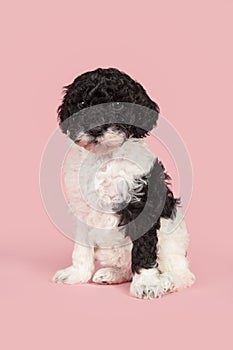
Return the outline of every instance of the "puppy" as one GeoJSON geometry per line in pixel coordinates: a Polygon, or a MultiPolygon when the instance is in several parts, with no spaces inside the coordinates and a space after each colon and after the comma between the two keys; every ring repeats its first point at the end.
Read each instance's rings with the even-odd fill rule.
{"type": "Polygon", "coordinates": [[[142,85],[123,72],[113,68],[104,69],[100,68],[80,75],[69,85],[64,87],[65,93],[61,104],[58,108],[58,121],[62,131],[71,140],[70,150],[63,164],[63,174],[65,193],[69,205],[77,220],[77,234],[72,259],[72,265],[56,273],[53,278],[54,282],[71,284],[91,282],[102,284],[111,284],[131,281],[130,294],[135,297],[149,299],[160,297],[167,293],[192,285],[195,278],[189,267],[187,252],[189,236],[179,208],[179,199],[175,198],[169,187],[170,178],[165,171],[163,165],[149,149],[145,141],[146,137],[156,125],[159,114],[159,107],[148,95],[142,85]],[[95,260],[98,260],[102,267],[95,271],[95,260]]]}

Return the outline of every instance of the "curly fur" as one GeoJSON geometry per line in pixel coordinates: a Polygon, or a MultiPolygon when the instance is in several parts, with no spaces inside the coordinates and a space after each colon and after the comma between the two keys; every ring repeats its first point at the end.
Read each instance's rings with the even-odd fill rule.
{"type": "MultiPolygon", "coordinates": [[[[79,76],[70,84],[64,87],[65,94],[62,103],[58,108],[58,120],[63,132],[71,131],[72,138],[74,138],[74,132],[72,132],[69,118],[76,113],[79,112],[88,107],[105,103],[114,102],[123,102],[134,103],[148,108],[156,112],[151,120],[149,125],[144,129],[130,125],[124,126],[124,131],[127,132],[127,136],[141,138],[146,136],[147,132],[146,130],[151,130],[156,123],[159,110],[159,106],[153,101],[150,98],[141,84],[134,80],[128,75],[114,68],[105,69],[99,68],[93,71],[85,73],[79,76]]],[[[95,135],[106,130],[105,128],[98,128],[92,131],[95,135]]],[[[145,118],[143,118],[139,121],[145,122],[145,118]]],[[[95,118],[97,118],[96,113],[97,110],[95,108],[95,118]]],[[[117,103],[115,107],[117,110],[117,103]]]]}
{"type": "Polygon", "coordinates": [[[58,121],[63,133],[67,134],[72,141],[70,151],[64,163],[63,171],[66,196],[72,211],[79,219],[77,223],[77,235],[83,239],[82,244],[77,240],[72,257],[72,265],[66,269],[60,270],[55,274],[53,280],[60,283],[83,283],[91,280],[96,283],[120,283],[132,280],[129,293],[138,298],[158,298],[167,292],[190,286],[194,280],[194,275],[190,272],[187,257],[188,233],[180,212],[177,208],[181,200],[174,197],[169,185],[170,178],[163,166],[151,152],[145,142],[145,138],[157,123],[159,108],[156,102],[152,101],[143,87],[128,75],[115,68],[99,69],[81,74],[70,84],[64,87],[65,93],[61,104],[58,108],[58,121]],[[98,200],[94,208],[86,202],[87,198],[92,199],[93,193],[91,186],[93,179],[87,174],[95,165],[98,169],[95,177],[98,200]],[[88,153],[89,165],[82,177],[82,185],[77,181],[88,153]],[[95,259],[99,260],[103,267],[94,273],[95,259]],[[142,160],[140,166],[129,160],[138,159],[142,160]],[[130,109],[136,104],[146,108],[130,109]],[[82,193],[84,189],[86,194],[85,201],[82,193]],[[89,228],[80,223],[87,222],[89,228]],[[112,123],[112,116],[116,117],[112,123]]]}
{"type": "Polygon", "coordinates": [[[132,199],[128,205],[121,210],[117,212],[120,216],[119,226],[127,225],[124,233],[134,241],[132,253],[132,271],[139,273],[141,268],[150,268],[158,266],[157,261],[157,232],[160,228],[160,218],[173,219],[176,215],[176,206],[180,203],[180,199],[175,199],[172,192],[168,186],[168,180],[170,180],[170,176],[164,172],[164,166],[156,159],[149,174],[135,179],[140,189],[136,195],[136,200],[132,199]],[[135,227],[135,221],[137,226],[137,232],[145,232],[145,234],[137,239],[134,236],[134,230],[129,224],[129,222],[133,222],[135,227]],[[137,218],[146,207],[144,217],[137,222],[137,218]],[[144,226],[147,225],[150,221],[150,228],[147,232],[146,231],[144,226]],[[150,187],[150,195],[148,198],[148,187],[150,187]]]}

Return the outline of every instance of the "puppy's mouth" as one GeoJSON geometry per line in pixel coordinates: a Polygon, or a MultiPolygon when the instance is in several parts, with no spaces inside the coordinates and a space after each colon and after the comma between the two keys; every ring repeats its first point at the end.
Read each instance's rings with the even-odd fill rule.
{"type": "Polygon", "coordinates": [[[84,148],[84,149],[88,150],[88,151],[93,149],[94,145],[93,147],[93,144],[88,144],[83,146],[84,148]]]}
{"type": "Polygon", "coordinates": [[[87,144],[82,146],[83,148],[89,151],[95,150],[94,149],[97,143],[89,143],[87,144]]]}
{"type": "Polygon", "coordinates": [[[97,141],[93,141],[95,142],[91,141],[92,142],[88,141],[84,140],[80,139],[81,140],[76,140],[75,143],[81,147],[82,147],[87,150],[89,151],[93,150],[97,143],[97,141]]]}
{"type": "Polygon", "coordinates": [[[126,140],[126,136],[124,133],[117,131],[109,129],[103,135],[95,137],[91,135],[84,133],[80,135],[79,136],[76,140],[75,143],[80,146],[84,148],[85,150],[90,151],[94,153],[105,153],[110,151],[121,146],[124,142],[126,140]]]}

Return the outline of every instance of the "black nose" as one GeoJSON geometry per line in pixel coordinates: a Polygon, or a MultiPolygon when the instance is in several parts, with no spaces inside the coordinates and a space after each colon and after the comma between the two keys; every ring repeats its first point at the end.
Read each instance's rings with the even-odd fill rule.
{"type": "Polygon", "coordinates": [[[102,135],[103,133],[103,129],[101,127],[97,127],[95,128],[94,128],[88,131],[88,133],[91,135],[89,136],[97,137],[102,135]]]}

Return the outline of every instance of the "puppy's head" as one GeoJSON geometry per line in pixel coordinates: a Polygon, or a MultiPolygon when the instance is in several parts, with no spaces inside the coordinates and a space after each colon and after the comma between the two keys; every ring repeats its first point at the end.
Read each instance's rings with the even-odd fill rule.
{"type": "Polygon", "coordinates": [[[62,132],[68,135],[74,142],[90,151],[98,153],[104,153],[120,146],[129,138],[141,138],[146,137],[156,124],[158,118],[159,108],[157,104],[149,98],[145,90],[139,83],[126,74],[114,68],[109,68],[105,69],[99,68],[93,71],[87,72],[77,77],[70,85],[64,86],[64,96],[61,104],[58,108],[58,119],[62,132]]]}

